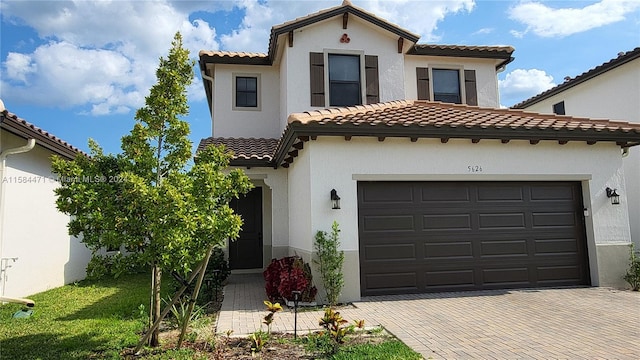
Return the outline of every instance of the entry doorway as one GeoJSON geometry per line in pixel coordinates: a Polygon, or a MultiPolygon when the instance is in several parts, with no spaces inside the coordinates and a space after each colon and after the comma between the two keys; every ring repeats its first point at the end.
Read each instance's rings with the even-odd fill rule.
{"type": "Polygon", "coordinates": [[[232,270],[245,269],[261,269],[263,266],[263,227],[262,204],[262,187],[256,187],[247,194],[239,199],[232,199],[230,206],[243,218],[243,225],[238,239],[229,242],[229,265],[232,270]]]}

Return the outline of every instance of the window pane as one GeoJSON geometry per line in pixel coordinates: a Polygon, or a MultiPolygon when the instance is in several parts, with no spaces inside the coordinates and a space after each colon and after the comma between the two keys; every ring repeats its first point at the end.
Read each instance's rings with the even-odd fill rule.
{"type": "Polygon", "coordinates": [[[455,103],[461,103],[459,76],[459,70],[441,69],[432,69],[433,79],[433,84],[434,100],[439,101],[455,103]]]}
{"type": "Polygon", "coordinates": [[[360,57],[356,55],[329,55],[329,77],[330,81],[360,81],[360,57]]]}
{"type": "Polygon", "coordinates": [[[238,76],[236,79],[236,107],[257,107],[257,77],[242,77],[238,76]]]}
{"type": "Polygon", "coordinates": [[[350,106],[357,105],[361,104],[361,89],[359,83],[346,83],[334,82],[330,84],[330,106],[350,106]]]}

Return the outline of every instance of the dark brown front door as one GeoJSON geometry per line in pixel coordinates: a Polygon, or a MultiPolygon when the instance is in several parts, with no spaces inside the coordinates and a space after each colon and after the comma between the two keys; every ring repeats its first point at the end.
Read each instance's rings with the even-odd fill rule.
{"type": "Polygon", "coordinates": [[[251,269],[262,268],[263,264],[262,213],[262,187],[256,187],[250,191],[247,195],[231,202],[231,207],[243,218],[243,225],[238,239],[229,243],[229,265],[231,269],[251,269]]]}
{"type": "Polygon", "coordinates": [[[582,285],[589,284],[589,274],[581,186],[579,182],[358,182],[359,214],[359,243],[362,295],[388,294],[549,286],[582,285]]]}

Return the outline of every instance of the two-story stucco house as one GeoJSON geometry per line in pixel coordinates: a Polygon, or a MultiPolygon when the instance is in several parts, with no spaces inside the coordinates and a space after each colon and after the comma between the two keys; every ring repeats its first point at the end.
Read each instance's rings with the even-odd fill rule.
{"type": "MultiPolygon", "coordinates": [[[[561,84],[544,92],[513,106],[514,109],[523,109],[543,113],[554,113],[559,115],[582,116],[596,118],[621,119],[640,124],[640,46],[630,51],[619,53],[617,57],[595,67],[573,78],[569,77],[561,84]]],[[[626,205],[629,210],[631,233],[631,237],[637,249],[640,249],[640,147],[630,147],[625,149],[623,164],[626,188],[626,205]]]]}
{"type": "Polygon", "coordinates": [[[200,146],[224,144],[236,153],[232,165],[244,168],[257,187],[236,205],[246,224],[240,240],[229,244],[229,260],[234,269],[263,269],[271,259],[297,253],[308,261],[314,256],[314,234],[320,230],[329,231],[334,220],[340,224],[342,248],[345,252],[343,301],[355,300],[365,295],[461,290],[573,285],[619,285],[628,253],[619,251],[611,258],[605,250],[606,245],[630,243],[628,207],[613,205],[605,189],[616,188],[625,204],[626,187],[622,177],[622,149],[640,144],[640,124],[540,114],[499,108],[497,75],[512,59],[513,48],[502,46],[454,46],[418,44],[418,36],[346,1],[341,5],[272,27],[267,54],[214,51],[200,51],[200,67],[212,115],[212,137],[202,139],[200,146]],[[339,207],[331,200],[340,197],[339,207]]]}
{"type": "Polygon", "coordinates": [[[64,285],[82,279],[86,276],[86,267],[91,257],[91,252],[79,239],[68,234],[69,216],[57,210],[54,190],[60,185],[51,170],[51,155],[57,155],[67,159],[72,159],[82,152],[70,144],[39,128],[5,109],[3,104],[0,100],[0,296],[13,297],[21,297],[64,285]]]}

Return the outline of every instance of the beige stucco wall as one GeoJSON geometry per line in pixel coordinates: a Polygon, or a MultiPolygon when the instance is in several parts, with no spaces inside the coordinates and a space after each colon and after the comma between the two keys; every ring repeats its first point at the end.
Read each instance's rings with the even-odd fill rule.
{"type": "Polygon", "coordinates": [[[294,195],[290,196],[290,232],[292,248],[305,252],[313,252],[313,236],[317,230],[329,231],[334,220],[340,224],[342,248],[348,257],[344,269],[346,280],[343,301],[359,300],[360,290],[358,243],[357,181],[395,181],[532,181],[578,181],[582,183],[584,203],[589,212],[586,222],[592,285],[618,285],[617,279],[622,275],[617,268],[610,266],[610,257],[602,257],[596,245],[627,245],[630,240],[629,223],[625,196],[621,197],[622,206],[612,206],[604,190],[609,185],[626,191],[622,173],[622,160],[618,146],[607,143],[588,144],[576,142],[562,145],[546,140],[536,145],[530,145],[528,141],[512,141],[505,145],[499,141],[483,140],[478,144],[472,144],[470,140],[452,140],[443,145],[438,139],[420,139],[415,144],[406,139],[387,138],[383,143],[374,138],[354,138],[348,142],[341,137],[322,137],[317,140],[308,142],[289,170],[289,184],[290,194],[302,195],[301,201],[293,201],[294,195]],[[331,209],[329,194],[334,187],[342,198],[340,211],[331,209]],[[469,173],[468,166],[482,166],[482,173],[469,173]]]}
{"type": "Polygon", "coordinates": [[[279,123],[280,113],[280,82],[278,69],[270,66],[258,66],[217,64],[215,69],[214,80],[212,123],[212,137],[237,137],[278,138],[281,134],[282,130],[279,123]],[[255,110],[251,109],[234,109],[233,96],[233,74],[250,76],[258,75],[260,79],[259,98],[259,108],[255,110]]]}
{"type": "MultiPolygon", "coordinates": [[[[552,105],[564,100],[566,115],[596,118],[602,118],[640,123],[640,59],[636,59],[609,71],[531,106],[525,110],[544,113],[552,113],[552,105]]],[[[640,248],[640,146],[630,147],[629,155],[623,159],[626,189],[627,204],[631,221],[631,235],[636,248],[640,248]]]]}
{"type": "MultiPolygon", "coordinates": [[[[10,261],[6,274],[4,295],[11,297],[21,297],[64,285],[84,278],[86,266],[90,258],[90,251],[76,238],[68,235],[67,226],[69,217],[58,211],[55,206],[56,197],[53,191],[59,185],[54,181],[55,177],[51,172],[50,152],[37,145],[34,149],[26,153],[11,155],[7,158],[5,171],[3,175],[4,199],[4,217],[1,230],[3,242],[0,256],[4,258],[17,258],[16,262],[10,261]]],[[[26,141],[2,130],[0,145],[2,150],[25,145],[26,141]]]]}

